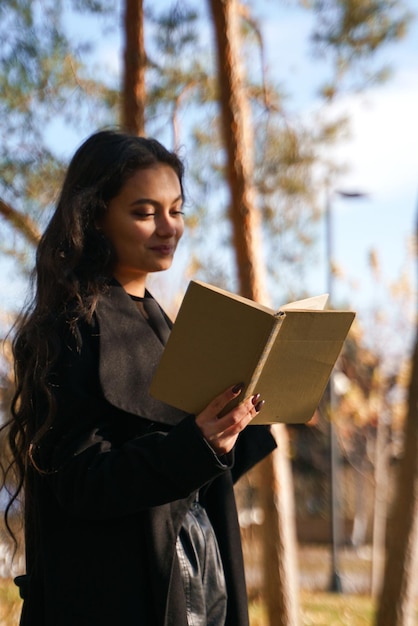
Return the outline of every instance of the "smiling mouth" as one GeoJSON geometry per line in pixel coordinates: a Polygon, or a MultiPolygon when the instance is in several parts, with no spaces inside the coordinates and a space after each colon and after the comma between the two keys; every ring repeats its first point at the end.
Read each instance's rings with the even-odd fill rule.
{"type": "Polygon", "coordinates": [[[170,245],[159,245],[161,246],[156,246],[151,248],[151,250],[160,254],[165,255],[169,255],[173,253],[174,251],[174,246],[170,245]]]}

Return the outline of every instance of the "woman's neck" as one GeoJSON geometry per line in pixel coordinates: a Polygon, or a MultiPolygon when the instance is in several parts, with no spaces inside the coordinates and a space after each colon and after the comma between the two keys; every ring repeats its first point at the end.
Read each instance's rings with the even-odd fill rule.
{"type": "Polygon", "coordinates": [[[114,276],[115,278],[125,290],[128,294],[140,297],[144,297],[145,293],[146,276],[136,277],[129,277],[125,275],[122,275],[115,271],[114,276]]]}

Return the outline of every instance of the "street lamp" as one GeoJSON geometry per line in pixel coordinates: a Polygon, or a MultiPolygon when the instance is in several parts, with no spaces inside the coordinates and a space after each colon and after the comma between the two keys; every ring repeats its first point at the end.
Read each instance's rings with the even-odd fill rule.
{"type": "MultiPolygon", "coordinates": [[[[339,451],[335,428],[333,421],[333,412],[335,404],[335,399],[334,378],[332,373],[327,388],[327,396],[329,411],[329,421],[330,469],[330,503],[331,525],[331,575],[329,589],[332,592],[340,593],[342,589],[341,579],[339,567],[338,550],[340,543],[340,525],[339,506],[337,489],[338,483],[339,455],[339,451]]],[[[327,289],[329,296],[329,302],[332,307],[333,301],[333,279],[334,275],[333,258],[333,243],[332,210],[331,194],[328,191],[326,199],[325,221],[326,247],[327,273],[327,289]]],[[[333,193],[341,198],[350,200],[355,199],[364,199],[368,197],[368,194],[360,191],[351,191],[335,190],[333,193]]]]}

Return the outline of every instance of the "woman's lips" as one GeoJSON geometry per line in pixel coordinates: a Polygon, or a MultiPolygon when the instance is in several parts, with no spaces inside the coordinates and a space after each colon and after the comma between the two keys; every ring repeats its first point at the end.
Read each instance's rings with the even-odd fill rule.
{"type": "Polygon", "coordinates": [[[164,245],[152,246],[151,249],[153,251],[163,255],[169,255],[173,253],[174,251],[174,246],[172,245],[168,245],[164,245]]]}

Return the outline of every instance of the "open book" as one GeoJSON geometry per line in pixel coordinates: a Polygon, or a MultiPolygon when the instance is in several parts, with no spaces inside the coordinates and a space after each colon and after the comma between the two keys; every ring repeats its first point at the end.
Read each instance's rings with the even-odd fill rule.
{"type": "Polygon", "coordinates": [[[251,423],[265,424],[277,422],[302,423],[311,419],[320,401],[355,315],[347,311],[324,310],[328,295],[319,296],[284,305],[277,311],[250,300],[199,281],[191,281],[187,290],[150,388],[151,395],[189,413],[197,414],[207,406],[212,399],[228,387],[242,382],[246,386],[238,398],[228,405],[228,409],[249,395],[259,393],[266,404],[251,423]]]}

